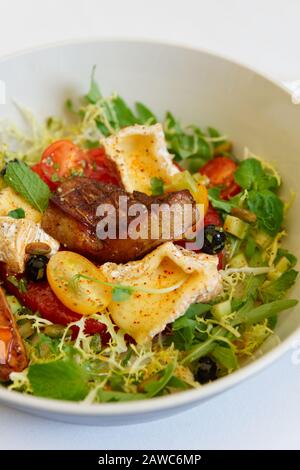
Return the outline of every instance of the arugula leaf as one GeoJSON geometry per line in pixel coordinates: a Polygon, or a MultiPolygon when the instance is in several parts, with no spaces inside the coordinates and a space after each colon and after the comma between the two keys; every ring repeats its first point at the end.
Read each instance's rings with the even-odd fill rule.
{"type": "Polygon", "coordinates": [[[153,397],[163,390],[163,388],[167,385],[171,378],[173,374],[176,367],[177,362],[175,361],[169,364],[168,364],[164,370],[160,372],[161,377],[157,381],[157,377],[154,381],[148,382],[145,386],[145,390],[147,393],[147,397],[153,397]]]}
{"type": "Polygon", "coordinates": [[[190,387],[187,383],[175,376],[172,376],[168,383],[168,388],[174,388],[178,389],[185,390],[189,389],[190,387]]]}
{"type": "MultiPolygon", "coordinates": [[[[203,166],[203,164],[212,157],[212,149],[206,140],[202,131],[197,126],[190,126],[185,132],[182,128],[178,120],[169,112],[167,111],[164,122],[164,129],[169,151],[181,159],[194,158],[192,159],[200,158],[203,166]]],[[[189,160],[188,166],[192,163],[189,160]]]]}
{"type": "Polygon", "coordinates": [[[89,391],[88,380],[88,375],[82,367],[72,360],[68,359],[69,360],[60,360],[44,363],[38,363],[30,365],[28,371],[28,376],[34,395],[50,398],[63,400],[78,401],[83,400],[89,391]]]}
{"type": "Polygon", "coordinates": [[[247,259],[251,259],[255,253],[257,245],[256,244],[255,240],[250,236],[248,236],[246,241],[245,250],[245,254],[247,258],[247,259]]]}
{"type": "Polygon", "coordinates": [[[255,308],[242,311],[242,309],[237,312],[233,325],[235,326],[241,323],[252,324],[258,323],[262,321],[267,318],[271,317],[284,310],[294,307],[298,302],[298,300],[292,299],[283,299],[281,300],[277,300],[269,303],[263,304],[255,308]]]}
{"type": "Polygon", "coordinates": [[[137,114],[139,121],[143,124],[152,125],[158,122],[156,117],[151,110],[142,103],[140,102],[136,102],[135,105],[137,114]]]}
{"type": "Polygon", "coordinates": [[[190,325],[195,321],[195,317],[198,316],[203,315],[203,314],[208,312],[211,308],[210,304],[196,303],[190,306],[187,310],[183,316],[174,321],[172,325],[172,329],[175,331],[190,325]]]}
{"type": "Polygon", "coordinates": [[[279,231],[283,221],[284,211],[284,207],[283,203],[276,194],[266,189],[259,192],[254,190],[251,190],[248,195],[247,203],[250,210],[256,214],[260,228],[264,230],[271,235],[275,235],[279,231]]]}
{"type": "Polygon", "coordinates": [[[41,212],[44,212],[48,205],[50,194],[50,190],[46,183],[22,161],[12,161],[7,164],[5,176],[4,177],[4,181],[26,200],[36,209],[41,212]]]}
{"type": "Polygon", "coordinates": [[[298,271],[292,269],[283,273],[279,278],[275,280],[270,282],[264,286],[263,285],[260,292],[262,298],[264,302],[268,302],[282,298],[286,293],[287,290],[291,288],[294,284],[298,275],[298,271]]]}
{"type": "Polygon", "coordinates": [[[109,402],[131,401],[139,400],[147,398],[148,397],[144,394],[138,393],[128,393],[120,391],[112,391],[100,390],[99,389],[98,394],[99,401],[104,403],[109,402]]]}
{"type": "Polygon", "coordinates": [[[121,302],[125,301],[129,299],[133,292],[133,291],[134,290],[129,287],[117,286],[112,288],[112,300],[116,302],[121,302]]]}
{"type": "Polygon", "coordinates": [[[221,210],[225,212],[230,213],[233,206],[232,202],[222,200],[220,197],[220,189],[215,187],[216,188],[210,188],[208,191],[208,196],[209,200],[214,208],[221,210]]]}
{"type": "Polygon", "coordinates": [[[283,257],[287,258],[290,263],[290,267],[293,268],[297,263],[297,257],[291,253],[287,250],[282,248],[279,248],[277,252],[277,255],[275,260],[275,264],[283,257]]]}
{"type": "Polygon", "coordinates": [[[17,209],[9,211],[7,215],[15,219],[20,219],[25,218],[25,212],[23,208],[17,208],[17,209]]]}
{"type": "Polygon", "coordinates": [[[99,146],[99,141],[97,140],[90,140],[88,139],[84,141],[84,147],[88,149],[92,149],[100,147],[99,146]]]}
{"type": "MultiPolygon", "coordinates": [[[[187,355],[183,358],[182,363],[183,364],[189,364],[210,353],[211,353],[215,346],[215,338],[212,336],[206,340],[197,344],[195,344],[192,348],[188,350],[187,355]]],[[[220,327],[221,328],[215,329],[218,333],[218,337],[219,339],[219,334],[225,333],[224,329],[220,327]]]]}
{"type": "Polygon", "coordinates": [[[131,110],[125,102],[120,96],[116,96],[113,100],[112,102],[116,116],[117,116],[118,122],[120,128],[134,125],[134,124],[138,123],[138,119],[136,118],[131,110]]]}
{"type": "Polygon", "coordinates": [[[199,156],[197,154],[189,157],[185,160],[185,165],[189,171],[192,174],[197,172],[207,161],[208,160],[204,158],[199,156]]]}
{"type": "Polygon", "coordinates": [[[74,108],[74,104],[72,100],[69,98],[67,99],[66,99],[65,103],[65,107],[70,113],[74,113],[75,112],[74,108]]]}
{"type": "Polygon", "coordinates": [[[229,371],[231,371],[235,370],[239,367],[237,358],[232,348],[226,346],[216,345],[212,352],[213,353],[211,353],[215,360],[223,366],[229,371]]]}
{"type": "Polygon", "coordinates": [[[189,307],[184,315],[173,322],[172,327],[173,334],[168,338],[170,342],[173,342],[176,348],[180,350],[186,350],[190,348],[195,338],[196,330],[200,323],[194,317],[202,315],[210,310],[211,306],[206,304],[197,303],[199,304],[194,304],[189,307]]]}
{"type": "MultiPolygon", "coordinates": [[[[222,135],[219,132],[219,131],[212,127],[208,127],[207,129],[208,133],[211,138],[218,138],[222,135]]],[[[215,148],[226,142],[226,140],[217,140],[219,141],[215,142],[212,143],[214,148],[215,148]]]]}
{"type": "Polygon", "coordinates": [[[260,191],[261,190],[268,189],[273,190],[277,189],[278,185],[277,181],[275,177],[265,172],[260,161],[254,158],[250,158],[245,160],[240,163],[238,168],[234,174],[235,182],[243,188],[248,190],[253,189],[260,191]]]}
{"type": "Polygon", "coordinates": [[[166,112],[164,123],[165,125],[165,133],[168,134],[182,134],[183,132],[180,125],[179,121],[175,119],[175,118],[172,113],[168,111],[169,112],[166,112]]]}
{"type": "Polygon", "coordinates": [[[268,327],[272,330],[274,330],[277,324],[278,319],[278,315],[276,314],[268,318],[268,327]]]}
{"type": "Polygon", "coordinates": [[[105,125],[100,119],[97,119],[95,120],[96,124],[97,127],[103,135],[104,137],[108,137],[110,134],[110,132],[105,125]]]}
{"type": "Polygon", "coordinates": [[[158,196],[164,194],[164,181],[160,178],[156,177],[152,177],[150,180],[151,192],[153,196],[158,196]]]}
{"type": "Polygon", "coordinates": [[[95,104],[98,100],[102,98],[102,95],[99,88],[98,84],[95,80],[95,78],[96,66],[94,65],[92,70],[91,77],[90,88],[88,94],[85,96],[86,100],[92,104],[95,104]]]}

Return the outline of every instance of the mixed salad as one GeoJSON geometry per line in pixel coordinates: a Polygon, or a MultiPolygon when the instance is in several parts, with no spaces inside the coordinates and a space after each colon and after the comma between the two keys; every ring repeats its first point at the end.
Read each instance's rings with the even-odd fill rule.
{"type": "Polygon", "coordinates": [[[296,305],[297,301],[285,297],[297,278],[296,257],[280,244],[287,234],[284,219],[291,202],[280,198],[281,177],[274,167],[249,151],[241,161],[236,158],[232,142],[214,128],[200,129],[196,124],[185,127],[168,111],[161,122],[148,107],[137,102],[133,111],[117,93],[105,98],[101,93],[93,74],[89,91],[78,103],[66,100],[67,118],[49,117],[45,123],[38,123],[27,109],[21,109],[27,125],[26,132],[7,124],[2,124],[0,134],[1,191],[0,196],[0,379],[4,387],[27,394],[49,398],[96,403],[141,400],[195,388],[233,372],[255,356],[256,352],[267,339],[278,340],[274,331],[279,313],[296,305]],[[58,199],[67,184],[76,184],[71,191],[82,191],[81,181],[99,191],[115,191],[137,189],[142,170],[131,161],[134,140],[130,140],[130,149],[121,169],[112,151],[112,143],[140,132],[137,142],[141,145],[141,136],[150,135],[151,145],[162,128],[165,148],[171,158],[172,174],[170,180],[152,164],[160,158],[154,149],[143,162],[149,188],[147,198],[190,197],[204,206],[204,245],[200,251],[192,252],[184,248],[184,238],[165,241],[132,259],[127,248],[112,258],[113,248],[90,250],[90,230],[69,209],[80,211],[73,200],[66,209],[58,199]],[[163,283],[154,282],[157,271],[166,259],[172,260],[172,272],[163,283]],[[190,267],[195,265],[194,278],[187,280],[190,267]],[[179,300],[184,304],[171,310],[170,304],[179,300]],[[136,317],[147,310],[147,319],[136,317]]]}

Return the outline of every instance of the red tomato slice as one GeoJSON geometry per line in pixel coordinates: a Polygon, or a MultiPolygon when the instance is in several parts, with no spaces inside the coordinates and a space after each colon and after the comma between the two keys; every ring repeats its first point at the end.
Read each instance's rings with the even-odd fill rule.
{"type": "MultiPolygon", "coordinates": [[[[7,291],[18,299],[20,303],[34,312],[38,311],[42,317],[54,323],[66,326],[70,323],[78,321],[82,316],[72,311],[63,305],[51,289],[47,281],[36,282],[28,281],[26,292],[21,292],[17,287],[7,280],[6,266],[1,263],[0,270],[0,277],[4,282],[4,286],[7,291]]],[[[96,320],[88,317],[85,324],[85,333],[91,335],[98,333],[100,334],[103,342],[107,342],[111,336],[106,331],[106,326],[96,320]]],[[[78,328],[75,326],[72,330],[75,335],[77,334],[78,328]]]]}
{"type": "Polygon", "coordinates": [[[43,171],[41,166],[41,162],[31,167],[32,170],[39,175],[42,180],[48,185],[51,190],[55,190],[59,183],[57,183],[53,182],[47,178],[43,171]]]}
{"type": "Polygon", "coordinates": [[[90,178],[95,179],[103,183],[112,184],[120,186],[120,180],[117,169],[114,163],[106,157],[105,152],[103,147],[99,148],[92,149],[87,152],[85,157],[86,161],[86,166],[84,170],[84,175],[90,178]]]}
{"type": "Polygon", "coordinates": [[[78,146],[67,140],[61,140],[53,143],[44,150],[41,161],[41,167],[44,174],[50,181],[53,181],[68,177],[72,175],[72,173],[77,173],[82,174],[85,166],[84,157],[84,153],[78,146]]]}
{"type": "Polygon", "coordinates": [[[182,172],[185,171],[180,165],[179,163],[173,160],[173,164],[182,172]]]}
{"type": "Polygon", "coordinates": [[[236,194],[240,191],[240,187],[235,183],[234,178],[234,173],[237,168],[237,164],[233,160],[228,157],[224,156],[217,156],[208,162],[199,170],[201,174],[205,175],[209,178],[210,182],[210,187],[220,186],[224,188],[221,192],[221,199],[228,199],[236,194]]]}
{"type": "Polygon", "coordinates": [[[47,147],[42,156],[41,162],[32,168],[48,185],[52,190],[57,188],[62,180],[73,175],[80,175],[95,179],[103,183],[108,183],[120,186],[120,180],[118,172],[114,163],[105,156],[104,148],[97,148],[86,151],[79,148],[78,146],[67,140],[61,140],[53,143],[47,147]]]}
{"type": "Polygon", "coordinates": [[[221,226],[222,225],[222,221],[220,216],[216,209],[215,209],[210,205],[209,204],[208,210],[204,218],[204,226],[211,225],[221,226]]]}
{"type": "Polygon", "coordinates": [[[219,260],[217,268],[218,270],[222,270],[223,268],[224,256],[224,252],[222,251],[218,253],[218,258],[219,260]]]}
{"type": "Polygon", "coordinates": [[[229,187],[222,190],[220,194],[221,199],[227,200],[234,196],[238,194],[241,190],[240,186],[234,182],[229,187]]]}

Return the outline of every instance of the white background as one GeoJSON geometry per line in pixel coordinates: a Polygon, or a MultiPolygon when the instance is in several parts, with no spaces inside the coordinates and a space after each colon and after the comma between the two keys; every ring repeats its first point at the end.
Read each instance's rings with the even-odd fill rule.
{"type": "MultiPolygon", "coordinates": [[[[62,40],[96,37],[124,37],[151,38],[200,47],[221,53],[256,68],[278,80],[288,81],[300,78],[300,1],[293,0],[88,0],[0,0],[0,55],[37,45],[62,40]]],[[[0,449],[26,448],[31,449],[182,449],[270,448],[300,449],[300,365],[292,365],[291,352],[264,372],[232,390],[192,410],[162,421],[146,424],[108,428],[81,426],[53,422],[37,418],[0,406],[0,449]]]]}

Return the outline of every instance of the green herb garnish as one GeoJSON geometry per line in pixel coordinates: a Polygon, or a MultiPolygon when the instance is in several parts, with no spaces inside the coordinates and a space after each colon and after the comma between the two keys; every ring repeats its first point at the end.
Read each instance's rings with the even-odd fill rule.
{"type": "Polygon", "coordinates": [[[23,208],[17,208],[17,209],[9,211],[7,215],[15,219],[20,219],[25,218],[25,212],[23,208]]]}
{"type": "Polygon", "coordinates": [[[164,181],[160,178],[156,177],[152,177],[150,181],[151,188],[151,192],[153,196],[158,196],[163,195],[164,191],[164,181]]]}
{"type": "Polygon", "coordinates": [[[36,209],[41,212],[44,212],[48,205],[50,194],[49,188],[36,173],[31,170],[26,164],[21,161],[17,162],[9,162],[7,165],[4,177],[4,181],[26,200],[36,209]]]}

